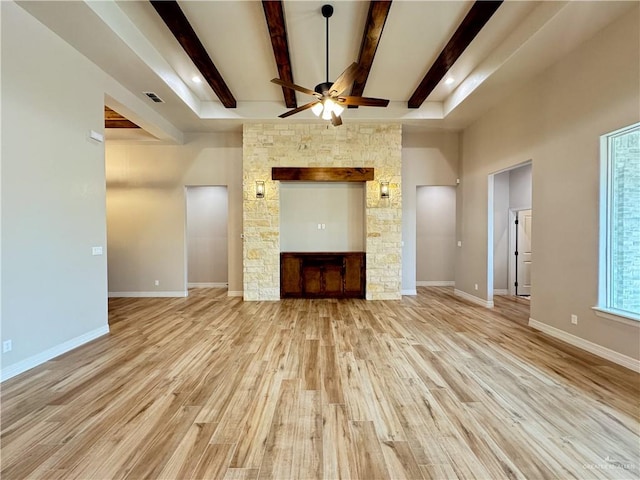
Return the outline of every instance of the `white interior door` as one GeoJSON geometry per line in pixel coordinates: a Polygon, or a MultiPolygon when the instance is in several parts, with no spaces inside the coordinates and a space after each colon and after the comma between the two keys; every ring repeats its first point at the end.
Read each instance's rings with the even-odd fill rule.
{"type": "Polygon", "coordinates": [[[531,240],[532,214],[532,210],[522,210],[517,213],[516,221],[517,223],[517,236],[516,267],[517,271],[516,278],[516,295],[531,295],[531,267],[532,263],[531,240]]]}

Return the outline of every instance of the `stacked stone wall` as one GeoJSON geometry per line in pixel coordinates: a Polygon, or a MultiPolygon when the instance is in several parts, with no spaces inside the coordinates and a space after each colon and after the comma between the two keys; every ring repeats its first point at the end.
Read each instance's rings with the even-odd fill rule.
{"type": "Polygon", "coordinates": [[[368,300],[388,300],[401,298],[401,220],[402,209],[401,188],[401,124],[345,124],[339,127],[316,124],[275,123],[271,124],[245,124],[243,139],[243,168],[244,300],[279,300],[280,281],[279,266],[280,245],[279,230],[280,211],[279,182],[271,180],[271,167],[374,167],[374,180],[366,183],[366,250],[367,266],[366,295],[368,300]],[[380,199],[380,181],[390,182],[390,199],[380,199]],[[265,198],[255,198],[255,181],[265,181],[265,198]]]}

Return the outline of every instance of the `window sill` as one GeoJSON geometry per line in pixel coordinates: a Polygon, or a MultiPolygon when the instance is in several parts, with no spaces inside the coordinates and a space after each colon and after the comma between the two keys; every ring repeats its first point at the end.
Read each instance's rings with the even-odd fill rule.
{"type": "Polygon", "coordinates": [[[599,307],[592,307],[592,309],[597,316],[636,327],[640,327],[640,317],[628,312],[624,312],[616,310],[607,309],[599,307]]]}

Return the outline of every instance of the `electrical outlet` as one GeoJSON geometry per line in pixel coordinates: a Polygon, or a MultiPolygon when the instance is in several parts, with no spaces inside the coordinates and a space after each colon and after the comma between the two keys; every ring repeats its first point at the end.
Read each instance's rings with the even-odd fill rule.
{"type": "Polygon", "coordinates": [[[2,352],[5,353],[10,352],[12,349],[12,340],[6,340],[2,342],[2,352]]]}
{"type": "Polygon", "coordinates": [[[154,284],[155,286],[159,286],[160,284],[159,280],[155,280],[154,284]]]}
{"type": "Polygon", "coordinates": [[[478,290],[478,284],[474,284],[475,291],[476,290],[478,290]]]}
{"type": "Polygon", "coordinates": [[[577,315],[573,314],[571,316],[571,324],[577,325],[578,323],[578,319],[577,315]]]}

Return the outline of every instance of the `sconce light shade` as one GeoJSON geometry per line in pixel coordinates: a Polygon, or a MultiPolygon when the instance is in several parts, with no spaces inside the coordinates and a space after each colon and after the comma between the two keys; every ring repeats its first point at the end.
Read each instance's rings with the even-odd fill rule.
{"type": "Polygon", "coordinates": [[[264,181],[256,181],[256,198],[264,198],[265,194],[265,186],[264,181]]]}
{"type": "Polygon", "coordinates": [[[389,182],[380,182],[380,198],[383,199],[387,199],[390,197],[389,186],[389,182]]]}

